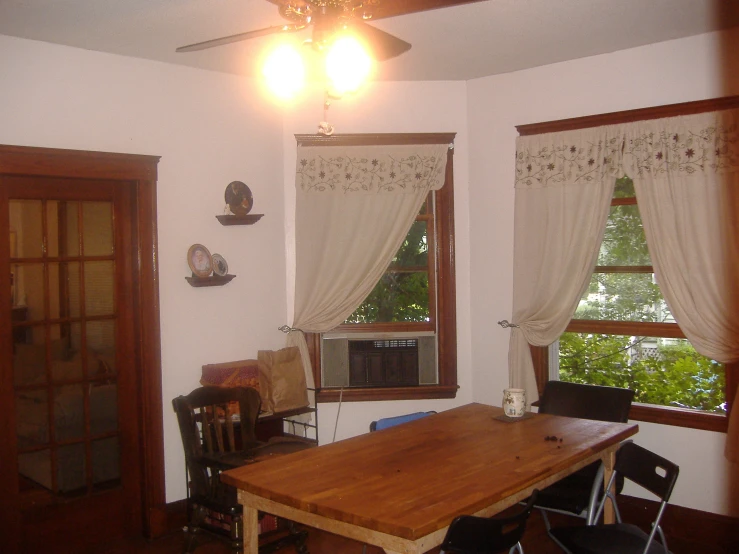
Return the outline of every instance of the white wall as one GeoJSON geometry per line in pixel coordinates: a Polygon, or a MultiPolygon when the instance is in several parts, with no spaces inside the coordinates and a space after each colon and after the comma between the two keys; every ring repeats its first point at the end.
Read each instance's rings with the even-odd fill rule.
{"type": "MultiPolygon", "coordinates": [[[[501,319],[511,319],[512,289],[514,166],[516,125],[724,96],[739,93],[738,73],[739,29],[729,34],[709,34],[467,82],[470,172],[470,221],[471,299],[472,364],[474,368],[473,397],[477,402],[499,405],[501,392],[508,382],[506,369],[509,332],[494,324],[501,319]]],[[[727,513],[726,476],[727,467],[722,454],[725,434],[642,423],[635,441],[671,459],[681,466],[681,474],[672,499],[675,504],[718,513],[727,513]]]]}
{"type": "Polygon", "coordinates": [[[226,75],[0,36],[0,144],[7,144],[156,155],[160,155],[158,189],[159,252],[166,480],[168,502],[185,497],[184,457],[171,399],[198,386],[201,364],[255,357],[258,349],[282,347],[284,338],[276,328],[286,321],[281,113],[261,100],[259,90],[248,81],[226,75]],[[189,273],[185,252],[192,243],[200,243],[225,257],[236,278],[225,287],[191,288],[184,279],[189,273]],[[255,226],[222,227],[214,216],[223,213],[225,187],[232,179],[247,182],[254,195],[254,212],[266,214],[255,226]]]}
{"type": "MultiPolygon", "coordinates": [[[[319,405],[319,436],[321,443],[331,442],[336,426],[336,441],[367,432],[370,422],[379,418],[417,411],[435,410],[440,411],[470,402],[472,398],[472,371],[470,362],[469,321],[470,300],[469,287],[469,233],[468,160],[467,113],[465,99],[465,84],[461,82],[406,83],[374,83],[355,95],[332,102],[327,118],[335,127],[335,133],[369,133],[456,132],[454,163],[458,353],[458,383],[461,389],[454,400],[428,400],[343,403],[337,424],[338,403],[319,405]]],[[[294,260],[294,201],[296,142],[293,134],[315,134],[319,120],[323,120],[323,93],[319,89],[308,94],[286,114],[284,125],[284,158],[286,227],[288,260],[294,260]]],[[[294,282],[294,263],[288,262],[288,283],[294,282]]],[[[292,306],[292,292],[289,287],[288,304],[292,306]]]]}

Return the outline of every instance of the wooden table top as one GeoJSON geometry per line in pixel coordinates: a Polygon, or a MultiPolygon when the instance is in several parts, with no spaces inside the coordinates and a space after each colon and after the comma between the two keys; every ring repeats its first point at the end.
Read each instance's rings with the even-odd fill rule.
{"type": "Polygon", "coordinates": [[[611,423],[538,414],[513,422],[500,421],[503,409],[480,404],[469,404],[394,427],[273,459],[266,463],[253,464],[224,472],[221,477],[224,482],[261,497],[301,510],[413,541],[447,526],[456,515],[478,512],[635,434],[639,430],[636,424],[611,423]],[[544,439],[556,435],[557,441],[544,439]]]}

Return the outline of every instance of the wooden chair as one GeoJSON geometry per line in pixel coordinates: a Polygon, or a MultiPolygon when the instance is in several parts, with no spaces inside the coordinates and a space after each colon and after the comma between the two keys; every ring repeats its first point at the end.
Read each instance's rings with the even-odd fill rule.
{"type": "MultiPolygon", "coordinates": [[[[184,396],[179,396],[172,401],[177,416],[184,448],[188,480],[188,523],[185,529],[186,537],[184,553],[191,554],[196,549],[198,535],[203,531],[228,541],[234,554],[243,552],[243,531],[242,508],[238,502],[235,489],[221,482],[220,472],[267,458],[272,454],[281,454],[309,447],[304,443],[278,443],[274,445],[257,441],[255,428],[260,408],[260,395],[255,389],[242,387],[225,388],[215,387],[201,387],[184,396]]],[[[289,522],[289,534],[283,540],[270,544],[271,548],[262,550],[263,552],[275,550],[289,543],[295,544],[298,554],[308,554],[305,545],[306,531],[297,531],[289,522]]]]}

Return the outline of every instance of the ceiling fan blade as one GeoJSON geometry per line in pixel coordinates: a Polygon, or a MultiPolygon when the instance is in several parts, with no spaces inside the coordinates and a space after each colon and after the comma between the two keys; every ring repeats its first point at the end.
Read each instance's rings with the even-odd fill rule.
{"type": "Polygon", "coordinates": [[[305,25],[295,24],[289,24],[287,25],[273,26],[257,30],[237,34],[220,38],[197,43],[177,48],[175,51],[179,53],[196,51],[224,45],[249,39],[277,33],[295,32],[305,28],[305,25]]]}
{"type": "Polygon", "coordinates": [[[380,61],[384,61],[402,54],[411,48],[411,44],[401,39],[358,20],[350,22],[351,28],[357,31],[360,39],[367,43],[375,60],[380,61]]]}
{"type": "Polygon", "coordinates": [[[372,19],[379,19],[420,12],[478,2],[483,0],[415,0],[389,1],[385,0],[369,4],[368,8],[372,15],[372,19]]]}

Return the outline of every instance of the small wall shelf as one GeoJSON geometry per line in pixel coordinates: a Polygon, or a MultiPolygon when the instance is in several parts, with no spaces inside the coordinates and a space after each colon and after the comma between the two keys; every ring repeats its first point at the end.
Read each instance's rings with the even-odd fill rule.
{"type": "Polygon", "coordinates": [[[212,275],[208,277],[201,277],[193,276],[185,278],[192,287],[199,287],[222,286],[228,283],[237,276],[232,274],[228,274],[223,276],[212,275]]]}
{"type": "Polygon", "coordinates": [[[226,226],[235,225],[251,225],[255,223],[261,219],[264,214],[248,214],[244,215],[216,215],[216,217],[222,225],[226,226]]]}

